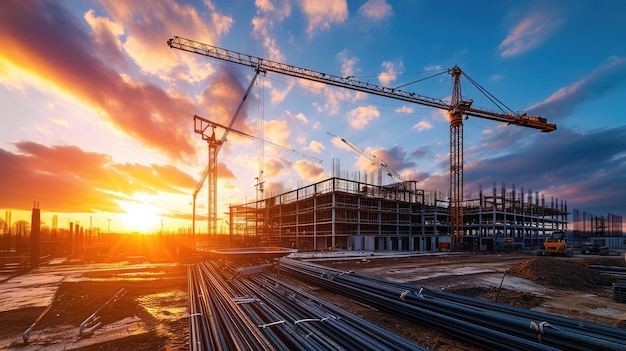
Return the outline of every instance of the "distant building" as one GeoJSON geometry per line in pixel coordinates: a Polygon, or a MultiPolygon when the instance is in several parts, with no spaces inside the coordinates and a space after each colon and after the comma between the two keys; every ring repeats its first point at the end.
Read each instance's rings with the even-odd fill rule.
{"type": "MultiPolygon", "coordinates": [[[[417,189],[417,182],[411,181],[386,185],[374,185],[363,182],[334,177],[308,186],[250,203],[230,207],[230,234],[234,238],[257,242],[261,244],[293,247],[302,250],[319,250],[338,248],[351,250],[384,251],[434,251],[450,249],[450,229],[449,200],[440,192],[417,189]]],[[[500,194],[495,189],[488,195],[481,190],[478,195],[465,200],[463,250],[489,251],[540,247],[546,235],[555,230],[567,230],[567,205],[553,200],[548,204],[537,194],[512,191],[506,193],[503,185],[500,194]]]]}
{"type": "Polygon", "coordinates": [[[617,215],[610,213],[606,216],[601,216],[577,209],[573,209],[573,241],[575,246],[580,246],[587,243],[603,245],[612,248],[626,248],[626,240],[622,228],[622,216],[617,215]]]}

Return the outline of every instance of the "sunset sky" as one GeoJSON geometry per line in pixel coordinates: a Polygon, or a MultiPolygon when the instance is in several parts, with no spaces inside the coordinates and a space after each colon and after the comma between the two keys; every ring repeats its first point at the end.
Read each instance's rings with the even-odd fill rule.
{"type": "MultiPolygon", "coordinates": [[[[619,0],[473,1],[209,0],[60,1],[4,0],[0,9],[0,166],[0,219],[9,210],[13,221],[30,218],[30,208],[38,201],[44,223],[50,225],[56,213],[61,228],[70,221],[107,230],[153,232],[191,226],[192,193],[207,162],[207,145],[194,131],[193,114],[227,125],[253,76],[254,70],[167,47],[169,37],[179,36],[240,52],[342,77],[350,76],[381,86],[401,88],[427,97],[449,100],[453,83],[448,73],[421,81],[456,65],[510,109],[544,117],[558,126],[552,134],[472,117],[464,121],[465,197],[492,186],[530,190],[567,202],[569,211],[575,208],[601,215],[612,213],[626,217],[626,130],[623,104],[626,93],[626,3],[619,0]]],[[[254,200],[259,157],[262,153],[266,195],[276,194],[331,177],[333,159],[339,160],[342,174],[372,178],[375,173],[367,160],[330,137],[327,132],[340,136],[384,160],[406,179],[418,180],[420,188],[449,192],[449,122],[445,111],[268,73],[257,81],[234,128],[323,160],[318,163],[259,142],[231,135],[218,157],[218,230],[225,230],[228,206],[254,200]]],[[[474,99],[474,106],[494,110],[498,108],[466,79],[462,86],[463,97],[474,99]]],[[[207,200],[206,184],[198,196],[198,212],[206,229],[207,200]]]]}

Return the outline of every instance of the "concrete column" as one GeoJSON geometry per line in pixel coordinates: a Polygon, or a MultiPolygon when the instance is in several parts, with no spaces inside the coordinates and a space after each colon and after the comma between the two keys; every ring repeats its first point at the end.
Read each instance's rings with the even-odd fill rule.
{"type": "Polygon", "coordinates": [[[35,268],[39,266],[40,254],[40,209],[35,205],[32,211],[31,220],[31,264],[31,268],[35,268]]]}

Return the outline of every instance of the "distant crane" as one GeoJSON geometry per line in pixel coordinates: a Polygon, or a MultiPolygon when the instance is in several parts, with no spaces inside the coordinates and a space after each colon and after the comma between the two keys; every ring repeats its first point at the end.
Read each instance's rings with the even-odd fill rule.
{"type": "MultiPolygon", "coordinates": [[[[319,163],[324,162],[320,159],[315,157],[281,145],[254,136],[237,130],[227,126],[217,123],[194,114],[194,132],[202,135],[202,139],[207,141],[210,149],[212,144],[214,147],[221,146],[227,141],[226,137],[230,131],[231,132],[244,137],[273,147],[285,151],[297,154],[303,158],[319,163]],[[221,139],[217,140],[215,132],[216,128],[221,128],[225,131],[221,139]],[[210,132],[206,131],[211,128],[210,132]]],[[[209,198],[213,200],[213,204],[216,204],[217,188],[215,184],[216,177],[216,171],[212,171],[208,174],[215,174],[215,175],[209,183],[209,198]]],[[[213,220],[216,221],[216,212],[213,216],[209,216],[209,220],[213,220]]],[[[216,163],[216,159],[211,159],[209,163],[212,164],[216,163]]],[[[194,227],[195,225],[195,201],[194,203],[194,227]]],[[[216,227],[216,222],[211,224],[216,227]]],[[[211,210],[216,210],[214,206],[211,210]]]]}
{"type": "Polygon", "coordinates": [[[208,163],[201,176],[192,195],[193,199],[192,204],[193,209],[192,220],[192,234],[195,235],[196,201],[197,196],[208,176],[208,211],[207,234],[216,233],[217,227],[217,157],[222,145],[226,140],[228,134],[240,112],[256,80],[260,73],[265,73],[260,69],[256,69],[255,74],[243,96],[230,122],[221,139],[217,140],[214,133],[206,139],[202,138],[207,141],[209,150],[208,159],[208,163]]]}
{"type": "Polygon", "coordinates": [[[539,130],[543,132],[551,132],[556,130],[556,125],[548,122],[546,118],[535,116],[529,116],[525,113],[515,113],[490,94],[456,66],[446,72],[452,76],[453,88],[450,103],[440,99],[431,98],[419,95],[413,92],[400,90],[404,86],[393,88],[380,86],[359,80],[354,77],[341,77],[252,56],[183,38],[175,36],[166,41],[169,47],[225,61],[250,67],[267,72],[274,72],[294,77],[399,100],[432,107],[448,111],[450,118],[450,227],[452,240],[452,248],[456,250],[461,249],[463,235],[463,118],[471,116],[539,130]],[[473,100],[462,100],[460,78],[462,74],[493,102],[502,112],[498,112],[472,107],[473,100]]]}
{"type": "Polygon", "coordinates": [[[386,170],[388,176],[392,177],[393,180],[399,183],[405,182],[402,176],[392,168],[383,160],[370,153],[354,144],[346,139],[333,134],[327,131],[327,134],[334,138],[338,138],[349,147],[353,150],[366,158],[374,165],[378,167],[378,185],[382,185],[382,179],[381,170],[384,169],[386,170]]]}

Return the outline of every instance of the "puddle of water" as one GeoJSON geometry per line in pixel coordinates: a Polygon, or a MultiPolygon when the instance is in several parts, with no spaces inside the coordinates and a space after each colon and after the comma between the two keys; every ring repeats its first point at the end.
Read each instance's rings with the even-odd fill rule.
{"type": "Polygon", "coordinates": [[[44,307],[50,304],[59,283],[64,279],[63,275],[34,273],[35,274],[27,274],[15,278],[3,283],[0,292],[0,312],[9,311],[15,309],[27,307],[44,307]]]}
{"type": "Polygon", "coordinates": [[[155,319],[162,321],[175,321],[186,317],[188,313],[187,308],[187,302],[188,297],[186,292],[178,290],[161,293],[148,295],[147,295],[136,298],[139,304],[143,306],[155,319]]]}

